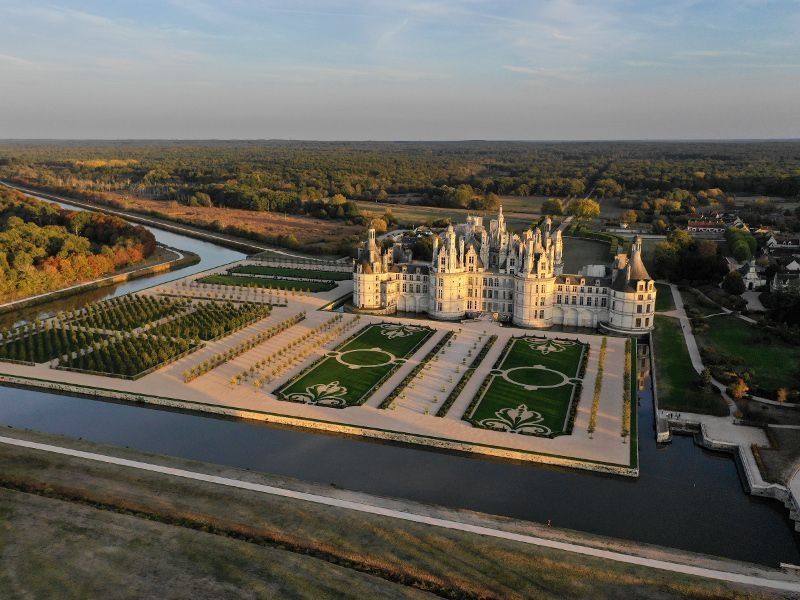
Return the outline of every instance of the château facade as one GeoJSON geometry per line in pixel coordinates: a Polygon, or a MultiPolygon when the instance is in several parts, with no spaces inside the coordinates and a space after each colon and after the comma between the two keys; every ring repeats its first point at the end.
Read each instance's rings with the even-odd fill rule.
{"type": "Polygon", "coordinates": [[[563,274],[563,241],[561,231],[553,228],[549,217],[536,229],[528,229],[521,236],[507,231],[501,207],[496,219],[490,221],[488,229],[484,226],[482,217],[469,216],[464,224],[448,227],[446,231],[434,237],[432,260],[428,263],[413,261],[410,253],[399,244],[384,250],[377,243],[374,229],[369,229],[367,242],[359,251],[359,257],[354,266],[353,306],[358,310],[388,314],[397,312],[426,313],[433,319],[458,320],[486,315],[524,327],[547,328],[557,325],[596,328],[623,334],[644,334],[653,328],[656,288],[642,261],[641,239],[637,236],[632,245],[630,255],[618,254],[610,265],[587,265],[577,274],[563,274]]]}

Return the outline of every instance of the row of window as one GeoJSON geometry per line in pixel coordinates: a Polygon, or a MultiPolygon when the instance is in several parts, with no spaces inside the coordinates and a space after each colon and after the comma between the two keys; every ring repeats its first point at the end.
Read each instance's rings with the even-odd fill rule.
{"type": "MultiPolygon", "coordinates": [[[[428,280],[428,275],[419,276],[421,275],[414,275],[406,273],[402,273],[402,280],[418,281],[422,281],[427,282],[428,280]]],[[[400,273],[395,273],[395,279],[398,280],[400,279],[400,273]]]]}
{"type": "Polygon", "coordinates": [[[592,303],[592,297],[574,296],[563,295],[559,294],[555,303],[560,304],[601,307],[607,307],[607,298],[595,296],[592,303]]]}
{"type": "MultiPolygon", "coordinates": [[[[603,287],[597,287],[595,288],[591,286],[587,287],[581,286],[580,287],[580,293],[590,293],[607,294],[607,288],[603,287]]],[[[578,287],[580,286],[575,285],[570,286],[568,285],[557,285],[557,291],[562,291],[576,293],[578,292],[578,287]]]]}

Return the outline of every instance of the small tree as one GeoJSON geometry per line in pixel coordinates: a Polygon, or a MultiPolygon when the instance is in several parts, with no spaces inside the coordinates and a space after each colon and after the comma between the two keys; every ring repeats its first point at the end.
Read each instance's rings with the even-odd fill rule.
{"type": "Polygon", "coordinates": [[[740,377],[735,381],[731,383],[728,391],[733,398],[737,400],[744,398],[748,394],[749,388],[745,381],[740,377]]]}
{"type": "Polygon", "coordinates": [[[723,280],[722,285],[723,290],[732,295],[740,295],[746,290],[742,275],[737,271],[732,271],[727,274],[723,280]]]}
{"type": "Polygon", "coordinates": [[[702,386],[707,388],[711,385],[712,379],[711,373],[708,368],[704,368],[700,374],[700,378],[702,386]]]}

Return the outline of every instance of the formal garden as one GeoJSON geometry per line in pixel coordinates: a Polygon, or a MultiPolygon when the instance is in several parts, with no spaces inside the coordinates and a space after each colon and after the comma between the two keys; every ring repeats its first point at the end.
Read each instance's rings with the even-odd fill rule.
{"type": "Polygon", "coordinates": [[[0,342],[0,361],[30,363],[43,363],[83,349],[95,342],[104,339],[107,335],[62,326],[54,320],[43,322],[35,322],[3,333],[0,342]]]}
{"type": "Polygon", "coordinates": [[[88,305],[80,310],[65,314],[61,319],[66,323],[73,326],[116,331],[130,331],[144,325],[179,313],[187,309],[190,304],[189,300],[165,298],[145,295],[127,295],[88,305]]]}
{"type": "Polygon", "coordinates": [[[588,357],[588,345],[575,340],[533,337],[512,337],[462,417],[476,427],[523,434],[550,437],[570,433],[582,386],[582,379],[588,357]]]}
{"type": "Polygon", "coordinates": [[[195,350],[199,346],[198,342],[183,339],[143,334],[127,334],[120,333],[105,340],[96,342],[87,348],[71,355],[65,355],[59,362],[57,369],[78,371],[130,379],[136,379],[195,350]]]}
{"type": "Polygon", "coordinates": [[[312,293],[328,291],[336,287],[335,281],[307,281],[296,279],[289,279],[248,276],[244,275],[214,274],[198,279],[197,282],[202,284],[244,287],[249,287],[308,292],[312,293]]]}
{"type": "Polygon", "coordinates": [[[193,304],[192,310],[174,319],[151,328],[148,333],[159,336],[167,336],[188,339],[213,340],[230,334],[268,316],[271,310],[270,305],[258,303],[242,303],[206,301],[202,301],[193,304]]]}
{"type": "Polygon", "coordinates": [[[729,412],[726,402],[711,383],[710,377],[704,378],[695,371],[687,349],[679,320],[665,316],[656,316],[653,334],[657,390],[659,405],[661,409],[669,411],[682,411],[720,416],[727,416],[729,412]]]}
{"type": "Polygon", "coordinates": [[[363,404],[372,392],[424,344],[435,331],[431,328],[419,325],[399,323],[376,323],[367,326],[314,363],[289,382],[273,392],[279,399],[335,408],[341,408],[363,404]]]}
{"type": "Polygon", "coordinates": [[[240,265],[227,270],[229,274],[239,274],[256,275],[305,279],[315,279],[328,281],[332,280],[337,281],[352,279],[352,271],[334,271],[284,267],[257,265],[249,265],[240,265]]]}

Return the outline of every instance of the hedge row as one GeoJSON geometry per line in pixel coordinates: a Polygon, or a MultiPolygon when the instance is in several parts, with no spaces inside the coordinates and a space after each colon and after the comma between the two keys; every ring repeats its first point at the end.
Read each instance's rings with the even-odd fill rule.
{"type": "Polygon", "coordinates": [[[631,408],[631,383],[632,361],[632,344],[629,338],[625,345],[625,359],[623,399],[623,414],[621,432],[622,437],[628,436],[630,432],[631,408]]]}
{"type": "Polygon", "coordinates": [[[588,432],[591,434],[595,432],[599,407],[604,369],[604,364],[606,356],[607,344],[607,337],[603,336],[598,363],[598,370],[593,393],[593,397],[588,432]]]}

